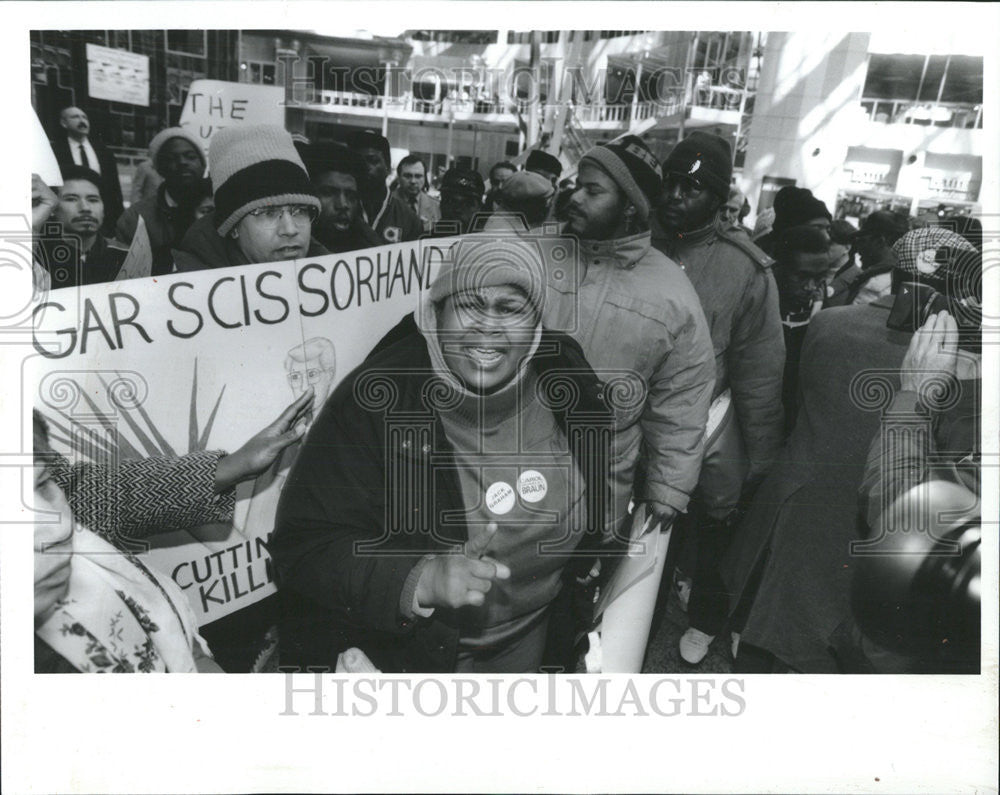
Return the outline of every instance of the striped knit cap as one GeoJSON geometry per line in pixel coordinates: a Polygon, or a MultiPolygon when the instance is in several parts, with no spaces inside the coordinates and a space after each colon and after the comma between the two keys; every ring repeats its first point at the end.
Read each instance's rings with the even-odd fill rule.
{"type": "Polygon", "coordinates": [[[651,205],[659,193],[662,180],[662,171],[659,163],[644,142],[636,136],[630,135],[617,141],[603,145],[599,145],[589,150],[580,161],[581,165],[588,161],[595,164],[611,177],[634,206],[641,221],[648,220],[651,205]]]}
{"type": "Polygon", "coordinates": [[[265,206],[291,204],[311,205],[319,211],[321,206],[290,134],[282,128],[274,125],[244,125],[224,128],[214,135],[210,146],[209,169],[215,196],[215,222],[219,235],[226,236],[247,213],[265,206]]]}

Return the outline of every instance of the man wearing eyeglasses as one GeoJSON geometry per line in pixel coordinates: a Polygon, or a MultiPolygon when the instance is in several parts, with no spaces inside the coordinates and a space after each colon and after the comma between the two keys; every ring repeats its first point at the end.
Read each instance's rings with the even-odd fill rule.
{"type": "Polygon", "coordinates": [[[213,138],[210,149],[210,172],[215,194],[215,211],[192,225],[174,255],[177,271],[184,271],[281,261],[327,254],[327,250],[312,238],[312,226],[320,211],[321,204],[290,134],[282,128],[271,125],[249,125],[221,129],[213,138]]]}
{"type": "Polygon", "coordinates": [[[740,228],[719,219],[719,212],[729,196],[732,167],[731,145],[721,137],[697,131],[678,143],[663,163],[663,185],[655,211],[652,245],[683,267],[695,288],[709,324],[716,360],[716,380],[713,393],[714,408],[726,411],[724,422],[707,442],[689,534],[694,545],[694,580],[688,607],[691,627],[680,640],[680,654],[688,663],[697,664],[706,656],[709,645],[725,623],[729,603],[718,571],[718,563],[728,546],[742,492],[760,482],[776,455],[782,439],[783,423],[781,396],[785,353],[777,289],[770,271],[773,261],[750,241],[740,228]]]}

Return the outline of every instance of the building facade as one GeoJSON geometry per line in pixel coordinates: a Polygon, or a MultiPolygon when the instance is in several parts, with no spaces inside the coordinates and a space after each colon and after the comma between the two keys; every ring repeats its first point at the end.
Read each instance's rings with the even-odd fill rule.
{"type": "Polygon", "coordinates": [[[749,125],[747,157],[739,182],[756,210],[769,205],[775,190],[785,183],[811,188],[839,217],[857,219],[876,209],[899,209],[916,216],[978,213],[985,139],[982,123],[983,53],[970,53],[964,41],[937,32],[932,36],[884,33],[831,34],[819,30],[768,34],[753,117],[749,125]]]}

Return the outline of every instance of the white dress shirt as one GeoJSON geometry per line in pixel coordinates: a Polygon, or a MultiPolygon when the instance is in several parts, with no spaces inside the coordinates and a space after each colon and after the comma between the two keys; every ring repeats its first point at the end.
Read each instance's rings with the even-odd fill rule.
{"type": "Polygon", "coordinates": [[[85,151],[88,159],[87,167],[99,174],[101,173],[101,167],[96,153],[89,141],[89,137],[80,142],[72,138],[68,138],[69,149],[76,165],[83,165],[80,150],[81,144],[85,151]]]}

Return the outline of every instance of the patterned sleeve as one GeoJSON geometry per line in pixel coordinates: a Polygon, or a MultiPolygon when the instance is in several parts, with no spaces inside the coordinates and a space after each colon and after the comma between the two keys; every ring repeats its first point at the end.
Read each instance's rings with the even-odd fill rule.
{"type": "Polygon", "coordinates": [[[81,463],[72,465],[63,458],[50,466],[52,478],[64,491],[77,520],[112,541],[146,538],[156,534],[212,523],[227,523],[231,521],[235,504],[235,488],[216,495],[214,485],[218,461],[226,454],[221,451],[201,451],[174,458],[160,457],[122,461],[116,466],[81,463]]]}

